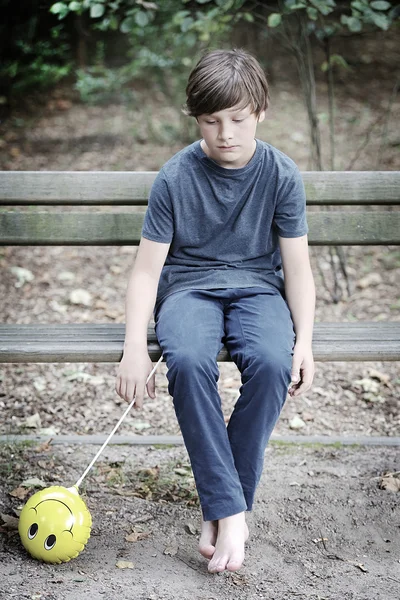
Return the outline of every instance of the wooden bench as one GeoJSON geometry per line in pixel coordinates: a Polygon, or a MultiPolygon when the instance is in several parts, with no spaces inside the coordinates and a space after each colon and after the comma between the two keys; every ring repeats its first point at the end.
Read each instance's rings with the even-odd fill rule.
{"type": "MultiPolygon", "coordinates": [[[[0,245],[135,245],[139,243],[144,211],[150,188],[156,174],[152,172],[0,172],[0,245]]],[[[308,204],[311,208],[308,215],[310,245],[400,245],[400,172],[305,172],[303,176],[306,188],[308,204]]],[[[0,362],[117,362],[121,359],[124,336],[124,325],[108,324],[42,324],[38,325],[0,324],[0,362]]],[[[400,359],[400,322],[349,322],[343,323],[317,323],[313,340],[315,359],[319,361],[391,361],[400,359]]],[[[153,361],[161,355],[153,328],[149,327],[148,340],[149,351],[153,361]]],[[[229,360],[228,352],[224,349],[219,356],[220,361],[229,360]]]]}

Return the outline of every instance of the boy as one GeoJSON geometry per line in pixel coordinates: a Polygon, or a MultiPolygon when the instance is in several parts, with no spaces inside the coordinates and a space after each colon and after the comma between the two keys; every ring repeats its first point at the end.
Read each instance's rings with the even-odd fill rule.
{"type": "MultiPolygon", "coordinates": [[[[187,87],[186,113],[196,118],[202,138],[177,154],[163,166],[152,187],[136,261],[128,283],[124,353],[117,373],[116,392],[129,403],[136,394],[136,406],[142,407],[146,379],[152,366],[147,350],[147,326],[155,306],[156,331],[168,369],[169,390],[191,462],[202,509],[202,525],[199,550],[209,561],[209,572],[236,571],[242,566],[248,532],[244,511],[251,510],[256,487],[261,475],[265,448],[288,393],[294,397],[311,387],[314,367],[311,347],[315,292],[308,254],[304,188],[297,167],[288,157],[268,144],[255,139],[256,125],[263,120],[268,104],[268,87],[265,75],[256,59],[242,50],[217,50],[204,55],[190,75],[187,87]],[[218,372],[216,357],[224,342],[241,373],[242,383],[239,398],[226,428],[217,388],[218,372]]],[[[147,386],[148,395],[154,398],[154,377],[147,386]]]]}

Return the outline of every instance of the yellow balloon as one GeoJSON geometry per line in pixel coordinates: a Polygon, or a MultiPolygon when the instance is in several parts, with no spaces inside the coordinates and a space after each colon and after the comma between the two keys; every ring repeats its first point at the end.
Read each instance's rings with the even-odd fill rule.
{"type": "Polygon", "coordinates": [[[35,558],[50,563],[57,563],[66,562],[77,556],[84,548],[90,536],[92,521],[90,513],[86,505],[79,495],[77,487],[67,488],[60,486],[53,486],[35,493],[23,507],[19,520],[19,535],[26,550],[35,558]]]}

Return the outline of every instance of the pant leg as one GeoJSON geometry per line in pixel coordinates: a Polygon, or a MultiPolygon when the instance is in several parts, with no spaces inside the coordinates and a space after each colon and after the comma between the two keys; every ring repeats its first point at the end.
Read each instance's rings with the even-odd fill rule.
{"type": "Polygon", "coordinates": [[[257,485],[261,476],[266,445],[283,407],[291,377],[292,354],[294,342],[294,333],[290,312],[286,303],[278,291],[265,289],[260,293],[255,293],[250,290],[242,290],[243,296],[232,300],[226,312],[226,342],[232,358],[241,372],[242,384],[239,397],[228,425],[228,433],[235,462],[246,500],[248,510],[251,510],[257,485]]]}
{"type": "Polygon", "coordinates": [[[156,332],[168,369],[169,391],[173,399],[176,414],[189,455],[205,520],[215,520],[245,511],[246,507],[242,486],[235,465],[224,419],[217,385],[219,374],[216,358],[221,348],[224,334],[223,304],[218,297],[218,292],[196,291],[175,292],[165,299],[156,314],[156,332]]]}

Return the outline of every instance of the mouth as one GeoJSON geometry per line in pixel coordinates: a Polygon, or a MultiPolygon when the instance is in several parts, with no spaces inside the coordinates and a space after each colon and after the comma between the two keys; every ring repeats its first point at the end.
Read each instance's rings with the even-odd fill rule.
{"type": "Polygon", "coordinates": [[[236,146],[219,146],[218,149],[224,151],[231,151],[236,149],[238,147],[236,146]]]}

